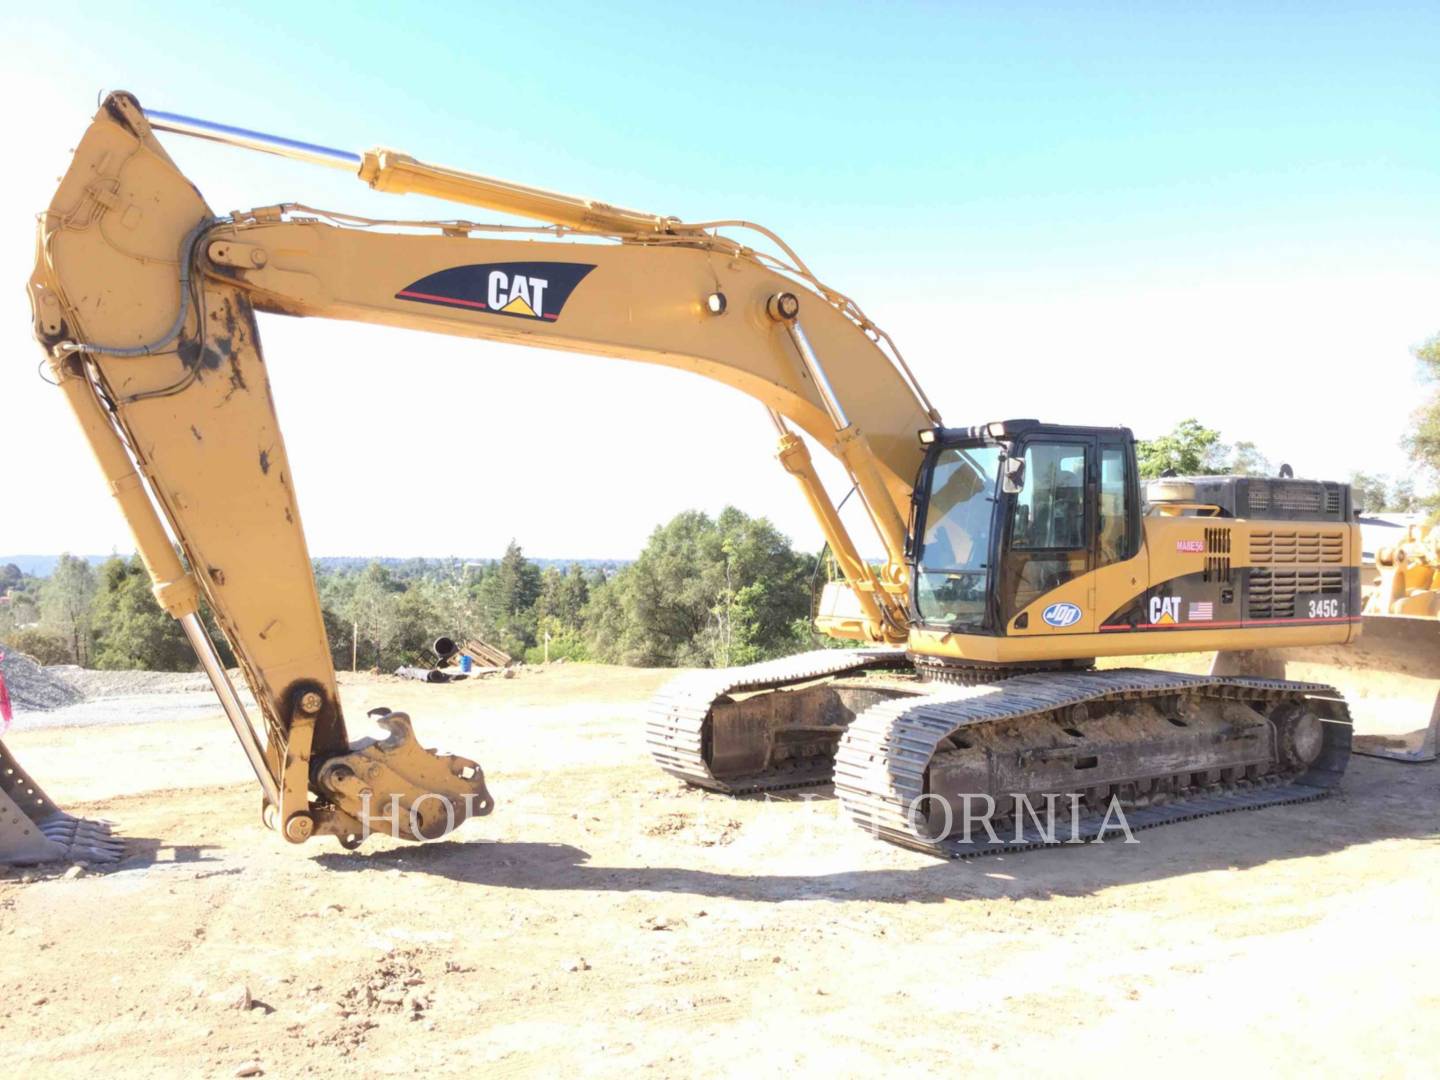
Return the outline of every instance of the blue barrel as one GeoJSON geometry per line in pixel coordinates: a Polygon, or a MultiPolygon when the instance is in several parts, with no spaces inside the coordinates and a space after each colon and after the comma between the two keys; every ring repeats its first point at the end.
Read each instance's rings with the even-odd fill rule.
{"type": "Polygon", "coordinates": [[[462,654],[460,658],[460,669],[462,673],[468,673],[471,671],[473,662],[471,656],[462,654]]]}

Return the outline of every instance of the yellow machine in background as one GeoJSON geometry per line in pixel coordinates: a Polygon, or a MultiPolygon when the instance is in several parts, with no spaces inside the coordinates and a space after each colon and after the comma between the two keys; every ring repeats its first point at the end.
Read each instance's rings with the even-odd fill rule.
{"type": "Polygon", "coordinates": [[[1217,673],[1245,672],[1279,678],[1315,679],[1336,685],[1344,690],[1357,726],[1354,747],[1359,754],[1421,764],[1440,758],[1440,527],[1411,524],[1400,542],[1376,550],[1375,579],[1367,584],[1359,641],[1347,648],[1283,649],[1251,654],[1221,654],[1213,670],[1217,673]]]}
{"type": "MultiPolygon", "coordinates": [[[[1440,526],[1410,525],[1403,542],[1376,551],[1378,578],[1364,605],[1365,654],[1376,669],[1393,673],[1393,679],[1375,695],[1379,699],[1402,702],[1406,713],[1423,724],[1406,737],[1360,735],[1358,748],[1367,754],[1423,763],[1440,757],[1440,526]]],[[[1395,727],[1395,719],[1381,726],[1395,727]]]]}
{"type": "MultiPolygon", "coordinates": [[[[1359,542],[1347,484],[1288,479],[1197,477],[1145,495],[1130,431],[1016,420],[949,428],[885,333],[770,232],[743,221],[684,222],[422,163],[388,149],[353,153],[144,109],[127,93],[106,98],[41,221],[31,296],[36,336],[131,528],[162,608],[181,621],[257,775],[266,820],[292,844],[323,833],[354,847],[381,821],[400,839],[428,840],[493,807],[476,762],[423,749],[403,714],[380,715],[388,739],[349,739],[254,312],[344,319],[664,364],[730,385],[758,400],[776,427],[779,459],[812,509],[845,579],[830,585],[816,626],[864,646],[685,676],[656,698],[646,735],[657,764],[691,784],[734,794],[831,781],[854,821],[883,838],[945,856],[1041,844],[1018,819],[1014,840],[966,848],[953,832],[958,804],[989,798],[1003,818],[1027,801],[1072,797],[1095,820],[1119,803],[1138,826],[1319,797],[1344,774],[1352,734],[1346,704],[1328,685],[1092,667],[1095,657],[1212,650],[1347,647],[1360,625],[1359,542]],[[216,216],[166,153],[155,131],[201,136],[347,170],[377,190],[427,194],[541,220],[533,229],[458,221],[380,221],[288,203],[216,216]],[[878,567],[864,559],[814,469],[806,437],[841,463],[885,554],[878,567]],[[202,597],[232,647],[262,715],[255,731],[197,615],[202,597]],[[725,228],[758,235],[774,256],[728,237],[725,228]]],[[[43,828],[53,808],[12,759],[0,779],[0,860],[75,856],[63,830],[43,828]]]]}
{"type": "Polygon", "coordinates": [[[1376,567],[1380,573],[1374,590],[1367,598],[1363,611],[1365,615],[1390,615],[1432,617],[1440,616],[1440,527],[1413,524],[1407,527],[1405,536],[1400,543],[1379,549],[1376,553],[1376,567]]]}

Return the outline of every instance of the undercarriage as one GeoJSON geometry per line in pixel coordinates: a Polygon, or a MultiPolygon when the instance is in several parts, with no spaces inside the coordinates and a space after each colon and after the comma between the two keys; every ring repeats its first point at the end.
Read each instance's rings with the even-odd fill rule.
{"type": "Polygon", "coordinates": [[[1094,840],[1194,817],[1319,798],[1340,781],[1350,754],[1351,726],[1344,701],[1328,685],[1259,678],[1198,676],[1134,669],[1092,670],[1069,663],[1054,670],[954,665],[947,670],[931,657],[917,663],[898,650],[827,650],[745,668],[696,673],[671,683],[655,700],[648,728],[649,746],[660,767],[695,786],[735,795],[833,783],[839,800],[855,823],[885,840],[945,857],[967,857],[1015,849],[1094,840]]]}

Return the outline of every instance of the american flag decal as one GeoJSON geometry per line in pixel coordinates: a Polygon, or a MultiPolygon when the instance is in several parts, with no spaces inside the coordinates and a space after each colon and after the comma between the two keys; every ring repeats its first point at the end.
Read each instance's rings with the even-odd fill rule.
{"type": "Polygon", "coordinates": [[[1188,605],[1188,621],[1213,621],[1213,602],[1195,602],[1188,605]]]}

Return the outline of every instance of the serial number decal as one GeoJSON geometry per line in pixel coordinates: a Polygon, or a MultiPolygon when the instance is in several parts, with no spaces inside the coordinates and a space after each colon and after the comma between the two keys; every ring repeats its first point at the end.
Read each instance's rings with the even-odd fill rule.
{"type": "Polygon", "coordinates": [[[1188,540],[1178,540],[1176,543],[1176,551],[1182,553],[1203,553],[1205,549],[1203,540],[1190,539],[1188,540]]]}

